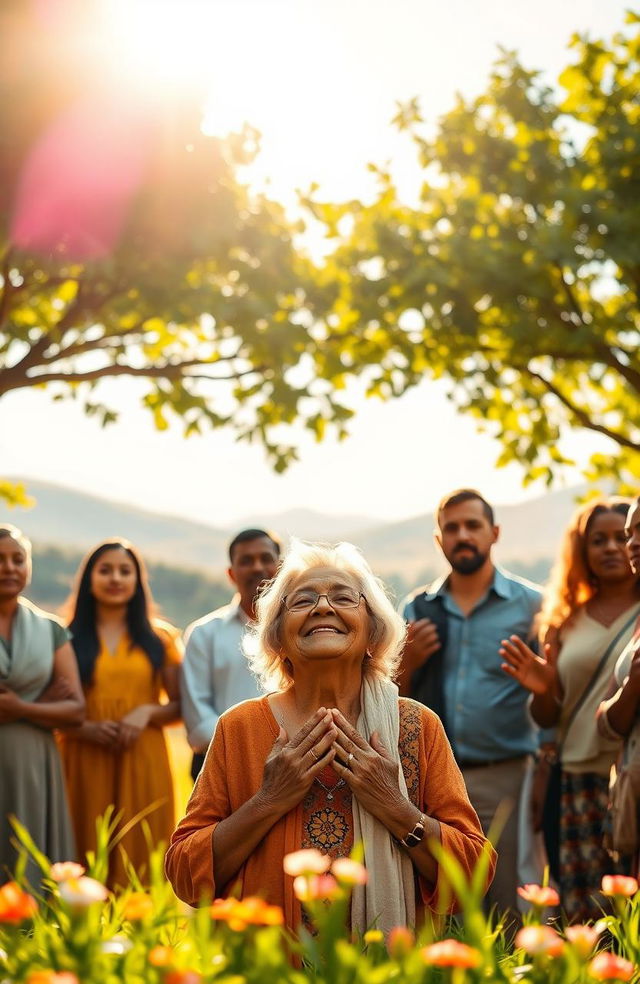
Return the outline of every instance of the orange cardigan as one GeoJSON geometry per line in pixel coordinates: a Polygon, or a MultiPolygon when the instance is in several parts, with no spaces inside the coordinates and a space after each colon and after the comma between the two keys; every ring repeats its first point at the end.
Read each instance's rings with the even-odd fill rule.
{"type": "MultiPolygon", "coordinates": [[[[302,835],[302,809],[300,804],[277,822],[242,867],[234,881],[225,886],[216,886],[212,838],[217,823],[230,815],[257,792],[262,783],[264,764],[278,735],[279,727],[265,696],[243,702],[223,714],[219,720],[201,772],[188,803],[186,815],[175,830],[166,857],[166,873],[178,897],[192,905],[229,891],[239,883],[239,897],[257,895],[283,908],[286,925],[294,929],[301,921],[300,904],[293,894],[293,879],[283,873],[282,861],[285,855],[300,848],[302,835]]],[[[420,806],[424,812],[440,821],[442,844],[459,862],[466,874],[470,875],[486,841],[476,814],[468,798],[464,784],[439,718],[423,705],[417,705],[420,711],[421,731],[419,742],[420,806]]],[[[417,881],[417,906],[419,915],[424,908],[437,909],[438,887],[419,877],[417,881]]],[[[489,870],[492,878],[495,865],[495,854],[489,870]]]]}

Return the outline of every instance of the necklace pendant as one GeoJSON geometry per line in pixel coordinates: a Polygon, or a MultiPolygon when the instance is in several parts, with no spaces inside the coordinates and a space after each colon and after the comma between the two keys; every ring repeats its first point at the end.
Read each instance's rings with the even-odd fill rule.
{"type": "Polygon", "coordinates": [[[334,795],[332,791],[327,794],[327,801],[331,802],[332,800],[333,802],[334,795]]]}

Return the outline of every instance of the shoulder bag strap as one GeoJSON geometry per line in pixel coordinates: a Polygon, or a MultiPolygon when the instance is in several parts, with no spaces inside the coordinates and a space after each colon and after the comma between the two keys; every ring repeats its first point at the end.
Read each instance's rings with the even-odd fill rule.
{"type": "Polygon", "coordinates": [[[562,749],[566,741],[569,730],[597,681],[612,652],[622,637],[632,624],[638,617],[638,607],[635,606],[633,613],[623,626],[609,645],[600,660],[578,701],[576,703],[567,721],[565,732],[564,739],[558,747],[558,756],[560,757],[562,749]]]}

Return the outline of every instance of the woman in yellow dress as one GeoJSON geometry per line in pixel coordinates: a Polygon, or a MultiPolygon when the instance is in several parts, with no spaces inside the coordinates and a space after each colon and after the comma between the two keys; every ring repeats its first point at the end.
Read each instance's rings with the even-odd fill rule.
{"type": "MultiPolygon", "coordinates": [[[[86,700],[86,722],[77,730],[66,732],[61,743],[70,804],[80,856],[96,849],[96,821],[112,803],[119,818],[119,830],[143,812],[151,833],[152,845],[168,840],[174,825],[173,789],[168,754],[162,727],[180,717],[178,672],[181,655],[178,630],[149,616],[152,604],[144,563],[135,549],[123,539],[101,543],[84,561],[78,575],[77,588],[69,603],[70,627],[86,700]]],[[[110,859],[109,884],[126,884],[123,852],[143,881],[148,867],[149,850],[143,826],[137,821],[119,842],[110,859]]]]}

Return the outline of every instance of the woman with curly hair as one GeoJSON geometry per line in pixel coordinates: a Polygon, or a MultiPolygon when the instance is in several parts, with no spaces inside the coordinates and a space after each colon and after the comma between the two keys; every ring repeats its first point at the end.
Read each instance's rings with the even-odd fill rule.
{"type": "Polygon", "coordinates": [[[619,742],[599,736],[595,714],[608,686],[617,658],[631,635],[640,607],[640,585],[630,566],[626,550],[625,522],[629,506],[624,500],[595,500],[577,509],[565,533],[543,605],[540,637],[544,645],[544,657],[539,657],[516,635],[502,642],[503,669],[533,693],[530,708],[535,721],[543,728],[556,727],[561,764],[561,799],[559,837],[559,876],[561,903],[570,921],[583,921],[601,915],[601,901],[597,897],[602,875],[611,870],[612,863],[603,845],[603,822],[607,811],[609,772],[619,750],[619,742]]]}
{"type": "MultiPolygon", "coordinates": [[[[180,711],[178,675],[181,652],[175,628],[151,617],[153,603],[142,558],[130,543],[120,539],[102,543],[84,561],[79,571],[77,588],[68,605],[71,617],[69,625],[86,699],[87,718],[81,728],[63,733],[62,751],[70,803],[80,856],[96,849],[96,821],[112,804],[119,819],[118,832],[143,814],[150,830],[152,845],[168,839],[174,824],[173,786],[163,726],[178,719],[180,711]]],[[[118,843],[142,879],[148,863],[149,850],[141,822],[134,822],[118,843]]],[[[127,885],[126,867],[121,849],[111,853],[109,885],[127,885]]]]}
{"type": "Polygon", "coordinates": [[[386,932],[398,925],[415,925],[425,911],[443,905],[440,867],[431,845],[438,840],[469,875],[486,843],[440,721],[432,711],[407,698],[400,698],[391,678],[398,665],[406,628],[358,550],[347,543],[334,547],[297,543],[291,548],[278,573],[257,600],[258,623],[252,663],[270,694],[235,706],[221,716],[183,819],[175,832],[166,859],[167,874],[178,896],[191,904],[238,890],[245,896],[255,894],[282,907],[286,924],[293,929],[301,922],[301,907],[282,865],[285,854],[312,847],[335,859],[348,856],[355,843],[362,842],[369,881],[354,892],[351,913],[352,928],[363,932],[374,924],[386,932]]]}

